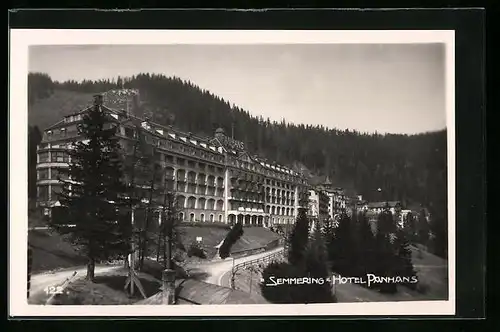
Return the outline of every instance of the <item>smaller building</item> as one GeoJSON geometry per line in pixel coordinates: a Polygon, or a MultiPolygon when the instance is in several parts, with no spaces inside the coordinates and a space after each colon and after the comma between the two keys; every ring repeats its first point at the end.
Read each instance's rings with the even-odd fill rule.
{"type": "Polygon", "coordinates": [[[367,210],[373,213],[378,214],[387,209],[394,215],[396,214],[400,214],[402,210],[402,206],[400,202],[398,201],[385,201],[381,202],[371,202],[367,204],[367,210]]]}
{"type": "Polygon", "coordinates": [[[329,198],[326,192],[319,188],[309,189],[309,198],[308,213],[307,211],[308,216],[311,220],[311,228],[314,229],[314,224],[317,222],[323,223],[325,221],[329,219],[328,204],[329,206],[329,198]]]}

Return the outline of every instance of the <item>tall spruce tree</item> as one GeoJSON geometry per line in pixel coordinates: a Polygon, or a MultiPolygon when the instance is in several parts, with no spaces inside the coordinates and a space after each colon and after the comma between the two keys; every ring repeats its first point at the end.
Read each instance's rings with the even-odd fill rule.
{"type": "Polygon", "coordinates": [[[330,261],[333,256],[333,255],[334,254],[329,251],[333,248],[333,243],[335,239],[335,223],[333,219],[332,218],[328,218],[323,224],[322,231],[324,241],[327,255],[327,260],[330,261]]]}
{"type": "Polygon", "coordinates": [[[416,241],[416,223],[414,215],[411,212],[406,215],[403,229],[406,234],[408,240],[412,243],[416,241]]]}
{"type": "Polygon", "coordinates": [[[301,265],[303,269],[303,274],[312,278],[320,278],[325,281],[323,284],[312,284],[301,288],[303,289],[304,303],[329,303],[334,301],[331,285],[330,283],[326,281],[330,274],[330,270],[328,264],[326,249],[322,233],[320,229],[321,225],[316,223],[309,241],[305,249],[303,262],[301,265]]]}
{"type": "Polygon", "coordinates": [[[357,235],[356,256],[356,275],[361,276],[365,276],[369,273],[373,273],[374,269],[374,264],[377,263],[375,255],[375,241],[373,232],[367,218],[366,213],[360,213],[358,219],[357,235]]]}
{"type": "Polygon", "coordinates": [[[308,242],[309,234],[309,220],[307,216],[305,208],[299,208],[298,213],[297,219],[293,229],[289,236],[288,255],[288,261],[293,265],[298,264],[302,261],[306,247],[308,242]]]}
{"type": "Polygon", "coordinates": [[[231,228],[225,238],[222,244],[219,249],[219,256],[223,259],[224,259],[230,256],[230,251],[232,246],[240,239],[244,232],[242,222],[236,222],[231,228]]]}
{"type": "Polygon", "coordinates": [[[401,230],[397,232],[395,241],[394,245],[396,250],[396,275],[402,277],[406,277],[400,284],[407,287],[412,289],[416,289],[417,284],[406,280],[406,278],[413,278],[417,276],[417,274],[414,268],[412,261],[412,252],[410,248],[410,244],[408,240],[405,232],[401,230]]]}
{"type": "MultiPolygon", "coordinates": [[[[380,232],[376,233],[375,240],[374,261],[375,263],[373,267],[373,274],[380,277],[390,277],[395,278],[398,272],[397,267],[397,259],[394,251],[394,247],[391,241],[391,235],[380,232]]],[[[378,284],[372,285],[376,288],[378,288],[380,292],[387,293],[393,293],[397,292],[396,282],[383,282],[378,284]]]]}
{"type": "Polygon", "coordinates": [[[97,97],[93,107],[83,115],[83,123],[78,127],[83,140],[75,143],[74,149],[68,151],[71,158],[68,169],[59,171],[68,175],[70,180],[62,180],[63,186],[59,199],[61,206],[66,212],[66,218],[51,221],[51,227],[62,234],[68,234],[71,242],[88,258],[86,279],[93,281],[96,262],[116,258],[123,258],[127,251],[127,243],[125,239],[129,236],[130,226],[129,220],[120,213],[119,208],[123,206],[123,201],[126,190],[122,177],[122,165],[119,142],[115,135],[116,129],[112,124],[110,119],[101,108],[100,98],[97,97]],[[66,227],[70,224],[76,225],[73,227],[66,227]]]}
{"type": "Polygon", "coordinates": [[[338,226],[335,230],[335,235],[334,240],[331,245],[332,246],[329,251],[331,254],[330,258],[332,262],[332,267],[333,271],[340,274],[349,275],[354,272],[353,263],[355,248],[353,233],[353,226],[350,217],[344,212],[340,215],[338,226]]]}
{"type": "Polygon", "coordinates": [[[396,225],[394,218],[390,210],[388,205],[386,205],[383,211],[378,215],[377,222],[377,232],[380,233],[387,235],[388,234],[395,233],[397,228],[396,225]]]}

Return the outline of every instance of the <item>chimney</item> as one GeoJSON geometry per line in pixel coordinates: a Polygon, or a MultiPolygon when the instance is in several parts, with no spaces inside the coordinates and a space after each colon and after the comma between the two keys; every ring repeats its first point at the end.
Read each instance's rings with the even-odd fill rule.
{"type": "Polygon", "coordinates": [[[94,96],[94,105],[97,106],[101,106],[103,103],[103,96],[99,94],[95,95],[94,96]]]}
{"type": "Polygon", "coordinates": [[[167,305],[174,305],[176,301],[175,297],[175,279],[176,271],[171,269],[165,269],[162,273],[162,304],[167,305]]]}

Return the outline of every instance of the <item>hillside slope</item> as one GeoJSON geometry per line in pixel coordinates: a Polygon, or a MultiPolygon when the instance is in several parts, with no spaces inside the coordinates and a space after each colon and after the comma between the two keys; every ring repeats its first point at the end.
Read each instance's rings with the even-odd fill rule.
{"type": "Polygon", "coordinates": [[[28,106],[28,124],[31,126],[37,126],[42,130],[52,125],[60,120],[64,116],[79,111],[88,106],[92,101],[93,93],[88,93],[69,91],[57,89],[48,97],[41,99],[36,99],[34,103],[28,106]]]}

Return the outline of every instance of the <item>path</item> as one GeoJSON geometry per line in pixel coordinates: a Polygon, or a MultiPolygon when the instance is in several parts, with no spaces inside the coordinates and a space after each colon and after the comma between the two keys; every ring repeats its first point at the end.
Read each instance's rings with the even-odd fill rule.
{"type": "MultiPolygon", "coordinates": [[[[48,297],[45,293],[45,289],[50,286],[58,286],[64,283],[67,278],[71,277],[74,272],[78,272],[74,279],[80,279],[85,277],[87,272],[87,266],[79,266],[70,268],[53,272],[44,272],[31,275],[30,299],[35,298],[44,297],[44,296],[48,297]]],[[[95,266],[95,274],[96,276],[100,274],[109,272],[118,269],[122,268],[122,266],[95,266]]]]}
{"type": "MultiPolygon", "coordinates": [[[[198,267],[209,275],[206,277],[205,282],[219,285],[229,287],[225,282],[225,275],[230,273],[232,269],[233,265],[233,259],[229,257],[224,260],[217,261],[213,261],[205,265],[198,267]]],[[[279,247],[272,250],[252,255],[234,259],[234,265],[235,265],[252,260],[265,257],[266,256],[277,252],[284,249],[283,247],[279,247]]]]}

